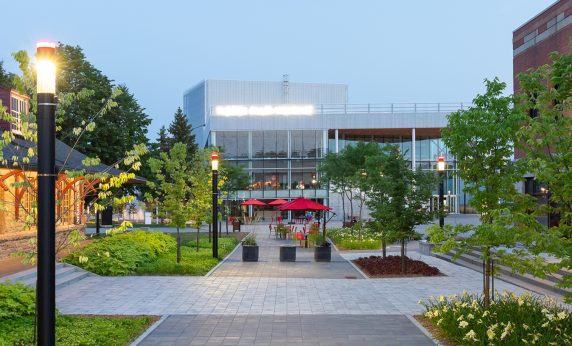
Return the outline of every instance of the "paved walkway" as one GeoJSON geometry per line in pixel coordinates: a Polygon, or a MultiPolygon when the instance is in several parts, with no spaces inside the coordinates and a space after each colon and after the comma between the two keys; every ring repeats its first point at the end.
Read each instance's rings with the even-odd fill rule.
{"type": "Polygon", "coordinates": [[[362,279],[363,277],[356,269],[332,247],[332,262],[314,262],[314,249],[300,247],[299,241],[295,243],[297,247],[296,252],[296,262],[279,262],[280,245],[294,245],[294,240],[276,239],[274,232],[270,235],[268,225],[247,225],[244,230],[254,232],[259,246],[259,262],[242,262],[242,247],[239,247],[219,268],[210,275],[216,277],[256,277],[279,278],[305,278],[328,279],[362,279]]]}
{"type": "MultiPolygon", "coordinates": [[[[282,263],[278,261],[278,246],[287,241],[268,238],[268,225],[248,226],[257,233],[260,246],[260,263],[242,263],[240,248],[208,277],[91,277],[56,292],[59,311],[66,314],[131,315],[158,315],[166,317],[154,330],[141,341],[141,345],[283,345],[290,344],[317,345],[429,345],[433,343],[409,317],[423,312],[423,308],[416,301],[443,294],[447,295],[466,291],[479,293],[482,285],[481,275],[467,268],[410,250],[408,256],[438,267],[446,276],[352,280],[347,277],[361,278],[361,274],[347,260],[378,253],[372,252],[333,252],[333,261],[329,263],[315,263],[312,259],[312,250],[298,249],[298,263],[282,263]]],[[[496,290],[510,290],[520,294],[523,290],[506,282],[496,281],[496,290]]]]}
{"type": "Polygon", "coordinates": [[[232,315],[217,316],[195,315],[169,316],[150,336],[141,341],[140,346],[188,345],[322,345],[358,346],[363,345],[393,345],[397,346],[406,345],[433,345],[432,340],[422,333],[406,316],[352,315],[273,315],[238,316],[232,315]]]}

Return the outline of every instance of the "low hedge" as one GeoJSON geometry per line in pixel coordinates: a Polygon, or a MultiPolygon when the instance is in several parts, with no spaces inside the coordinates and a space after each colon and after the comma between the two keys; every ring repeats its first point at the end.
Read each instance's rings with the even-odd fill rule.
{"type": "Polygon", "coordinates": [[[87,270],[100,275],[113,276],[126,275],[135,272],[138,267],[153,261],[159,256],[165,253],[172,251],[176,248],[176,240],[172,237],[161,232],[135,231],[112,236],[105,237],[91,243],[82,249],[74,252],[64,258],[64,262],[79,266],[87,270]]]}

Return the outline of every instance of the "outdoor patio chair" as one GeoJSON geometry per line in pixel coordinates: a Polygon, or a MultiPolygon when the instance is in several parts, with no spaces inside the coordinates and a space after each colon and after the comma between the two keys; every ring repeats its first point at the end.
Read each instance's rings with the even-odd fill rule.
{"type": "Polygon", "coordinates": [[[306,237],[304,233],[305,232],[296,232],[295,235],[295,241],[300,241],[300,247],[302,247],[302,241],[306,241],[306,237]]]}

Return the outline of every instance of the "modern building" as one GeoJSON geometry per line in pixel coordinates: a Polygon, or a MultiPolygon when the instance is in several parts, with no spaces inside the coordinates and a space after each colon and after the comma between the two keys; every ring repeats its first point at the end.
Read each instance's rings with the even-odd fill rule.
{"type": "MultiPolygon", "coordinates": [[[[572,53],[572,47],[571,43],[572,35],[572,0],[561,0],[554,3],[546,9],[522,25],[513,32],[513,68],[514,90],[516,94],[519,90],[518,74],[534,69],[551,62],[549,55],[553,52],[558,52],[562,54],[567,54],[572,53]]],[[[531,175],[527,175],[523,184],[523,192],[536,196],[542,204],[546,202],[546,191],[536,179],[531,175]]],[[[520,158],[526,154],[517,150],[515,153],[515,158],[520,158]]],[[[555,217],[552,221],[556,221],[555,217]]]]}
{"type": "MultiPolygon", "coordinates": [[[[223,157],[232,164],[244,167],[251,179],[250,186],[229,198],[236,200],[255,198],[268,202],[276,198],[290,199],[302,196],[327,204],[335,210],[340,220],[342,216],[340,196],[329,191],[328,186],[320,184],[319,164],[327,152],[338,152],[346,146],[359,141],[397,144],[413,166],[432,171],[439,155],[447,155],[447,151],[440,138],[441,129],[447,124],[446,114],[466,106],[462,104],[348,104],[348,86],[340,84],[306,83],[290,82],[286,75],[283,81],[252,81],[206,80],[189,89],[184,95],[184,111],[193,126],[205,125],[194,132],[200,146],[217,146],[223,148],[223,157]]],[[[449,161],[445,192],[447,201],[453,213],[467,211],[467,199],[462,192],[462,183],[452,173],[456,168],[455,161],[449,161]]]]}

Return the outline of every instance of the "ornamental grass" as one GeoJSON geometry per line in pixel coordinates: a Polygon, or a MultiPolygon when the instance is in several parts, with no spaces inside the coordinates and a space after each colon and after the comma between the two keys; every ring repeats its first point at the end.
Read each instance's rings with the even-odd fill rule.
{"type": "Polygon", "coordinates": [[[432,297],[426,301],[419,301],[426,309],[424,316],[449,340],[459,345],[572,345],[572,318],[569,311],[550,297],[535,297],[528,293],[518,296],[512,293],[504,292],[496,297],[491,303],[488,309],[484,308],[482,296],[465,293],[459,295],[432,297]]]}

